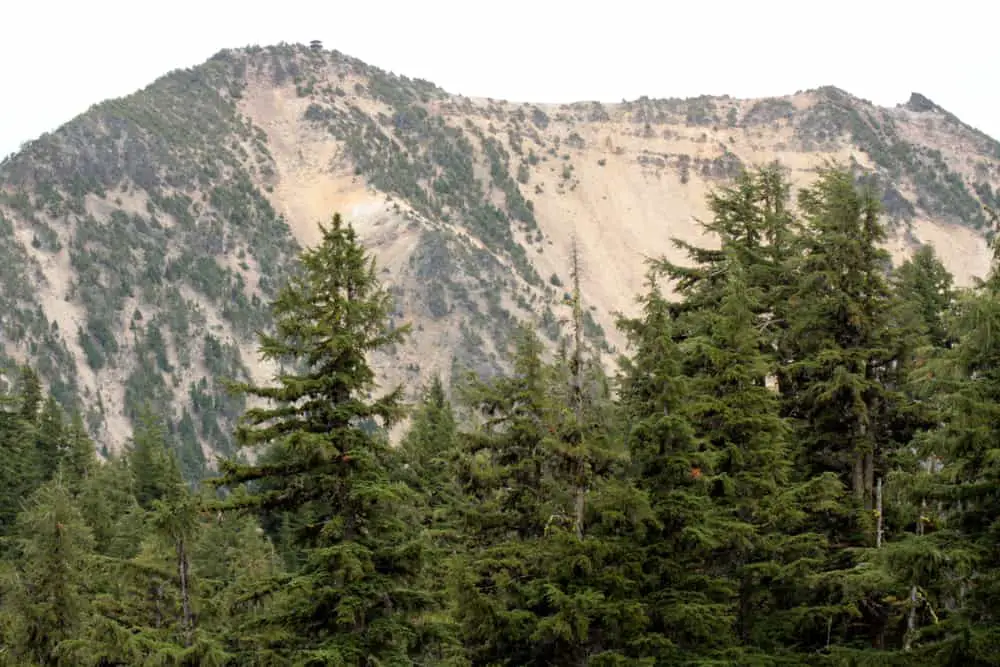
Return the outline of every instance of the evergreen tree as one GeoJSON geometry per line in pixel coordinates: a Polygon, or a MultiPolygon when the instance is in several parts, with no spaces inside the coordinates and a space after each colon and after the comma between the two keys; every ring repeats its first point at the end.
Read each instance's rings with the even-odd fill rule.
{"type": "Polygon", "coordinates": [[[684,408],[691,384],[682,374],[683,358],[674,340],[674,325],[669,306],[651,275],[650,289],[641,301],[643,309],[640,317],[619,322],[633,349],[632,359],[622,361],[621,393],[629,428],[628,442],[638,488],[648,495],[656,525],[634,549],[641,550],[644,580],[641,596],[649,622],[648,653],[664,664],[695,664],[734,644],[735,614],[730,602],[737,593],[730,579],[709,567],[713,553],[731,542],[732,521],[713,504],[703,471],[710,470],[712,459],[684,408]]]}
{"type": "Polygon", "coordinates": [[[833,473],[803,482],[793,479],[790,427],[780,416],[780,404],[776,393],[765,385],[765,377],[774,373],[773,362],[763,352],[759,302],[762,290],[750,287],[734,252],[731,259],[719,309],[691,311],[682,325],[691,333],[681,346],[691,377],[687,408],[696,431],[709,454],[708,467],[700,472],[716,505],[728,519],[729,542],[715,551],[714,566],[733,579],[738,590],[734,602],[734,632],[741,647],[726,654],[746,660],[748,651],[775,656],[787,651],[801,625],[816,624],[821,612],[806,605],[810,574],[827,546],[825,535],[810,531],[809,515],[828,509],[839,495],[840,485],[833,473]]]}
{"type": "Polygon", "coordinates": [[[459,621],[462,625],[462,637],[472,664],[535,664],[537,649],[531,640],[538,621],[534,610],[526,607],[526,590],[537,585],[531,566],[537,539],[543,535],[549,517],[564,517],[564,507],[555,496],[547,473],[545,385],[541,343],[532,330],[522,329],[517,333],[512,375],[485,382],[475,378],[464,387],[464,401],[475,409],[482,423],[478,428],[462,433],[464,455],[459,472],[467,504],[463,512],[462,530],[467,536],[467,554],[456,572],[459,621]]]}
{"type": "Polygon", "coordinates": [[[986,666],[1000,663],[1000,631],[995,612],[1000,604],[1000,540],[997,536],[996,519],[1000,510],[1000,476],[996,445],[1000,431],[1000,344],[995,333],[1000,325],[1000,282],[996,265],[987,280],[958,300],[944,338],[953,341],[950,348],[917,370],[924,396],[929,396],[936,408],[940,424],[923,439],[921,452],[929,473],[910,481],[911,493],[923,496],[911,551],[894,563],[905,567],[901,580],[912,585],[907,643],[915,658],[938,664],[986,666]]]}
{"type": "Polygon", "coordinates": [[[889,254],[878,245],[886,239],[877,199],[870,189],[858,190],[849,171],[830,167],[822,171],[816,183],[800,192],[799,205],[804,217],[803,255],[792,263],[793,288],[788,299],[788,329],[782,333],[779,381],[785,415],[792,420],[799,445],[797,465],[804,480],[833,471],[852,492],[849,501],[817,518],[813,528],[826,534],[831,545],[825,567],[816,567],[824,590],[813,601],[828,605],[828,628],[815,628],[804,644],[836,651],[890,648],[899,610],[890,601],[891,582],[872,566],[872,555],[863,549],[882,548],[885,526],[880,491],[893,463],[913,433],[901,379],[905,372],[900,365],[913,343],[906,332],[893,330],[896,301],[889,288],[889,254]]]}
{"type": "MultiPolygon", "coordinates": [[[[742,172],[732,186],[720,188],[709,193],[707,200],[712,219],[701,223],[704,232],[719,239],[719,248],[700,247],[675,239],[674,244],[688,255],[689,265],[681,266],[662,258],[651,264],[657,274],[667,277],[675,291],[683,298],[668,307],[675,315],[688,310],[718,307],[726,285],[728,267],[734,263],[742,268],[747,286],[761,291],[754,306],[766,319],[764,330],[772,335],[763,338],[770,354],[779,339],[777,333],[788,327],[784,312],[790,288],[788,277],[789,263],[800,251],[801,226],[790,207],[790,185],[780,167],[775,164],[742,172]]],[[[674,331],[674,336],[683,336],[684,330],[674,331]]]]}
{"type": "Polygon", "coordinates": [[[413,622],[430,603],[429,594],[417,588],[424,560],[419,527],[408,524],[400,508],[413,503],[404,485],[392,482],[385,463],[391,458],[386,440],[362,426],[371,419],[388,426],[401,416],[400,388],[369,401],[375,378],[365,355],[403,340],[407,328],[389,329],[390,297],[377,281],[374,263],[357,240],[354,230],[336,215],[329,226],[322,227],[322,242],[302,253],[301,269],[273,302],[274,333],[261,335],[261,353],[267,358],[296,365],[300,370],[283,372],[272,386],[238,385],[244,393],[271,401],[272,406],[248,409],[236,434],[242,446],[269,445],[278,453],[265,465],[225,463],[217,483],[226,486],[258,482],[259,494],[236,498],[233,505],[253,505],[267,512],[274,510],[294,511],[305,520],[293,543],[301,551],[303,564],[286,578],[267,585],[278,591],[255,637],[243,635],[265,660],[278,655],[300,664],[411,664],[419,658],[436,628],[413,622]]]}
{"type": "Polygon", "coordinates": [[[135,481],[126,456],[114,456],[102,465],[95,466],[85,480],[80,482],[79,501],[82,513],[95,536],[98,550],[101,554],[115,558],[131,558],[137,553],[142,537],[145,519],[145,510],[139,505],[134,493],[135,481]]]}
{"type": "Polygon", "coordinates": [[[41,482],[51,479],[58,468],[67,447],[64,418],[61,408],[52,396],[48,396],[41,413],[38,417],[38,424],[35,441],[35,457],[37,479],[41,482]]]}
{"type": "Polygon", "coordinates": [[[182,481],[181,475],[176,458],[168,445],[166,429],[161,419],[146,408],[140,414],[139,423],[135,429],[128,447],[127,461],[132,473],[135,497],[141,507],[147,510],[152,509],[155,501],[164,499],[174,495],[182,481]]]}
{"type": "Polygon", "coordinates": [[[193,630],[186,613],[189,608],[185,603],[184,588],[178,580],[178,565],[174,542],[151,522],[145,526],[139,551],[131,559],[101,558],[91,575],[99,593],[92,598],[95,613],[86,626],[73,640],[64,643],[65,654],[71,663],[123,667],[136,664],[167,664],[189,667],[224,664],[225,657],[217,641],[203,637],[193,630]]]}
{"type": "Polygon", "coordinates": [[[79,492],[94,473],[97,468],[98,464],[94,443],[88,435],[83,419],[79,412],[74,412],[67,428],[64,442],[65,448],[61,458],[64,468],[66,482],[74,492],[79,492]]]}
{"type": "Polygon", "coordinates": [[[29,499],[24,512],[17,518],[18,568],[4,611],[13,616],[11,644],[20,664],[57,664],[61,643],[75,637],[88,618],[88,562],[94,549],[94,540],[64,482],[58,477],[39,488],[29,499]]]}
{"type": "Polygon", "coordinates": [[[952,337],[947,325],[946,318],[956,296],[953,287],[953,278],[936,254],[932,245],[922,245],[913,255],[902,263],[893,273],[893,282],[896,293],[913,319],[909,328],[914,328],[926,337],[926,344],[939,348],[948,347],[952,337]]]}
{"type": "Polygon", "coordinates": [[[25,370],[23,376],[30,379],[22,382],[23,391],[21,396],[0,394],[0,476],[0,535],[7,536],[13,532],[16,518],[22,507],[23,502],[37,486],[37,459],[35,455],[35,423],[40,397],[35,395],[34,386],[30,380],[34,376],[25,370]]]}
{"type": "Polygon", "coordinates": [[[176,556],[176,579],[178,586],[181,605],[181,628],[184,646],[192,645],[195,626],[195,612],[192,601],[191,565],[190,550],[198,529],[199,498],[180,491],[163,499],[158,499],[153,502],[152,522],[156,530],[173,546],[176,556]]]}
{"type": "MultiPolygon", "coordinates": [[[[920,641],[921,629],[937,623],[942,581],[949,579],[947,558],[964,558],[940,540],[948,534],[937,532],[942,520],[933,496],[940,483],[936,462],[939,450],[927,436],[948,414],[943,405],[927,394],[928,383],[913,381],[937,366],[956,340],[946,320],[954,300],[951,277],[928,246],[923,246],[892,273],[893,300],[890,315],[892,362],[881,378],[882,386],[895,394],[880,417],[885,438],[887,475],[876,482],[876,542],[872,548],[855,552],[860,564],[848,578],[848,585],[857,590],[880,590],[883,597],[884,627],[876,636],[880,659],[887,662],[919,659],[912,652],[927,648],[927,642],[920,641]]],[[[839,651],[844,660],[865,651],[839,651]]]]}
{"type": "Polygon", "coordinates": [[[281,573],[280,557],[253,516],[246,514],[220,514],[209,515],[203,522],[191,549],[191,564],[193,579],[201,591],[198,623],[199,633],[209,633],[228,644],[240,645],[239,632],[240,626],[251,626],[267,611],[267,603],[256,596],[259,587],[281,573]]]}
{"type": "Polygon", "coordinates": [[[805,447],[807,469],[815,473],[834,471],[841,475],[865,510],[873,509],[876,469],[883,466],[883,453],[879,439],[880,414],[890,399],[881,381],[892,360],[888,324],[890,298],[887,283],[888,253],[877,246],[886,236],[879,219],[879,204],[870,191],[857,192],[849,172],[830,169],[823,171],[815,185],[800,192],[800,204],[806,219],[805,255],[798,265],[787,344],[793,356],[784,369],[782,392],[786,399],[786,413],[800,424],[799,434],[805,447]]]}
{"type": "Polygon", "coordinates": [[[460,492],[457,477],[458,433],[454,411],[446,395],[441,379],[436,375],[427,389],[413,416],[411,427],[400,444],[404,471],[401,477],[420,497],[425,505],[422,512],[424,521],[436,545],[447,551],[454,548],[457,539],[454,513],[458,511],[456,506],[460,492]]]}
{"type": "MultiPolygon", "coordinates": [[[[464,510],[459,475],[459,461],[458,434],[455,415],[439,377],[434,376],[414,414],[411,426],[400,446],[399,478],[412,489],[419,500],[412,509],[411,520],[424,526],[428,537],[427,565],[423,573],[426,588],[432,591],[438,601],[432,613],[436,615],[442,610],[455,617],[455,598],[446,583],[452,579],[456,560],[462,552],[467,537],[462,518],[464,510]]],[[[436,658],[443,664],[460,654],[457,640],[448,641],[436,658]]],[[[447,630],[454,638],[458,627],[451,627],[447,630]]]]}
{"type": "Polygon", "coordinates": [[[643,533],[653,520],[644,496],[627,484],[608,479],[617,458],[607,448],[607,430],[598,401],[601,383],[574,362],[583,355],[575,353],[550,365],[541,360],[542,344],[533,331],[525,329],[518,335],[512,376],[472,384],[468,397],[484,422],[479,429],[463,434],[467,454],[463,476],[468,504],[464,526],[470,535],[468,549],[456,572],[459,617],[470,660],[473,665],[646,664],[646,617],[638,597],[642,578],[642,557],[633,547],[632,536],[643,533]]]}
{"type": "Polygon", "coordinates": [[[37,424],[40,411],[44,398],[41,382],[37,374],[30,366],[24,365],[20,370],[18,393],[19,414],[25,422],[33,425],[37,424]]]}

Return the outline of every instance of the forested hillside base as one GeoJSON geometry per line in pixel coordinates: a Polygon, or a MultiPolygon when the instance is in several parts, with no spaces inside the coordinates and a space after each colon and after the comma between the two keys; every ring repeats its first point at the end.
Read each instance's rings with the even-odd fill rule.
{"type": "Polygon", "coordinates": [[[484,380],[473,374],[457,384],[453,403],[438,380],[427,386],[400,447],[389,447],[385,429],[404,415],[401,387],[376,387],[368,353],[404,340],[408,329],[390,324],[391,299],[353,228],[335,215],[270,305],[276,327],[259,341],[260,352],[289,369],[272,384],[247,382],[233,388],[262,402],[242,415],[235,442],[260,453],[253,464],[232,459],[202,488],[185,485],[162,423],[148,412],[124,453],[99,466],[79,418],[66,419],[27,368],[0,413],[4,455],[0,520],[3,535],[2,660],[9,665],[601,665],[1000,665],[996,455],[1000,418],[1000,279],[995,271],[973,288],[957,288],[930,246],[890,271],[878,200],[846,171],[828,169],[792,203],[789,184],[779,169],[760,169],[711,194],[706,227],[722,240],[715,250],[686,245],[687,266],[654,260],[637,316],[618,322],[630,345],[612,378],[582,331],[585,308],[575,270],[570,280],[571,335],[549,361],[538,333],[522,326],[510,351],[510,372],[484,380]],[[670,280],[681,298],[667,301],[661,286],[670,280]]]}
{"type": "Polygon", "coordinates": [[[664,256],[678,264],[689,261],[671,238],[708,246],[720,242],[694,222],[711,216],[704,203],[711,188],[731,181],[744,167],[779,162],[795,187],[808,186],[828,159],[843,162],[859,182],[872,182],[883,205],[887,234],[883,244],[898,265],[923,243],[932,242],[960,286],[987,275],[990,263],[982,205],[996,205],[1000,186],[1000,144],[919,95],[893,108],[881,108],[830,86],[765,100],[709,97],[552,105],[465,98],[420,80],[394,75],[339,53],[292,44],[221,51],[199,67],[169,73],[135,95],[103,102],[0,163],[0,367],[29,363],[66,411],[80,410],[88,433],[112,454],[122,449],[147,403],[163,422],[186,480],[212,473],[215,457],[234,453],[233,422],[250,404],[227,393],[225,380],[265,382],[279,369],[256,354],[256,332],[274,326],[267,309],[299,251],[321,239],[316,223],[339,210],[379,262],[379,278],[393,297],[392,322],[411,322],[414,336],[372,353],[370,361],[383,384],[403,383],[409,393],[439,376],[447,390],[471,368],[484,377],[510,370],[506,351],[514,342],[519,321],[535,325],[549,355],[570,332],[570,260],[577,248],[586,342],[602,348],[609,362],[628,342],[615,324],[616,313],[637,314],[633,296],[644,289],[645,257],[664,256]]]}

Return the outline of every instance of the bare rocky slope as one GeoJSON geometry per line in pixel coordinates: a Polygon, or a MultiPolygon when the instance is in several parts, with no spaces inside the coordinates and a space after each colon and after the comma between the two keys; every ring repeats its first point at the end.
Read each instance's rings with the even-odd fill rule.
{"type": "Polygon", "coordinates": [[[339,53],[282,45],[222,51],[201,67],[170,73],[131,97],[103,102],[0,164],[0,337],[6,364],[30,360],[68,408],[79,395],[90,429],[109,451],[122,446],[143,403],[167,415],[188,474],[197,474],[214,453],[231,451],[229,428],[244,403],[226,394],[219,378],[249,376],[263,381],[275,370],[256,355],[254,331],[268,326],[267,306],[300,248],[318,239],[318,224],[338,211],[351,220],[375,255],[398,303],[393,322],[413,324],[411,342],[374,359],[384,382],[404,382],[414,391],[435,372],[447,379],[467,367],[485,374],[499,369],[516,319],[534,321],[553,343],[561,334],[571,244],[580,246],[590,336],[610,352],[623,348],[612,314],[631,310],[644,279],[644,257],[666,254],[679,261],[669,239],[699,240],[706,193],[749,166],[778,160],[801,186],[828,160],[855,165],[860,176],[876,180],[892,228],[891,251],[898,260],[922,243],[932,243],[962,285],[985,273],[989,262],[982,205],[998,203],[1000,145],[918,94],[895,108],[879,108],[831,86],[778,98],[743,100],[720,97],[563,105],[526,104],[453,96],[427,82],[390,74],[339,53]]]}

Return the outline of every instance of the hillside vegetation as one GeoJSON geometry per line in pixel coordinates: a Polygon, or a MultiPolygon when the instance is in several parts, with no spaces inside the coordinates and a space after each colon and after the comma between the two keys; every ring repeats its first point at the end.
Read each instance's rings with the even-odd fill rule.
{"type": "Polygon", "coordinates": [[[707,198],[705,227],[715,245],[681,244],[686,263],[656,257],[634,313],[615,322],[630,347],[606,372],[601,339],[588,339],[578,251],[570,257],[568,337],[550,355],[538,326],[518,325],[498,374],[455,378],[450,399],[440,379],[424,388],[398,447],[386,432],[406,414],[404,385],[379,386],[370,360],[420,334],[395,321],[396,306],[381,267],[341,215],[331,216],[268,304],[273,326],[257,340],[260,356],[285,368],[277,377],[233,383],[233,394],[256,402],[241,412],[233,438],[250,457],[227,457],[201,486],[183,480],[184,450],[175,451],[161,415],[144,409],[124,450],[99,464],[80,416],[68,419],[30,367],[21,368],[13,391],[0,393],[0,573],[0,665],[121,667],[139,665],[240,667],[317,665],[410,667],[691,666],[817,667],[997,665],[1000,546],[997,533],[1000,419],[1000,266],[973,288],[960,289],[929,245],[892,268],[879,192],[846,169],[822,169],[809,187],[794,189],[779,167],[746,170],[707,198]]]}
{"type": "Polygon", "coordinates": [[[381,380],[405,383],[411,392],[439,373],[447,386],[467,368],[486,378],[503,371],[518,322],[533,322],[550,350],[568,333],[571,248],[578,248],[585,336],[606,352],[622,352],[626,339],[614,324],[615,312],[636,313],[634,297],[644,289],[645,256],[687,261],[670,239],[712,244],[695,221],[708,215],[706,195],[750,166],[778,161],[794,186],[808,184],[827,160],[839,161],[878,190],[891,229],[884,243],[898,263],[922,243],[932,243],[961,286],[989,270],[982,204],[996,204],[1000,185],[1000,145],[918,94],[896,109],[879,108],[831,87],[773,99],[695,98],[552,106],[457,97],[427,82],[394,75],[335,52],[283,45],[222,51],[200,67],[171,73],[130,97],[104,102],[0,164],[0,335],[6,365],[29,360],[61,406],[81,410],[87,431],[109,452],[121,449],[146,404],[164,420],[186,476],[199,476],[214,455],[233,453],[233,421],[249,404],[227,392],[223,379],[265,381],[277,367],[258,358],[253,332],[271,326],[266,305],[287,278],[297,252],[319,241],[318,223],[338,211],[354,224],[394,298],[391,324],[412,323],[414,336],[372,354],[381,380]]]}

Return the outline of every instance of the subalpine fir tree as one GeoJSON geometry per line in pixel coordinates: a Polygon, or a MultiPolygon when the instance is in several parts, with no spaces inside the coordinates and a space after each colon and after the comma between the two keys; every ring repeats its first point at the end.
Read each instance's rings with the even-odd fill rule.
{"type": "Polygon", "coordinates": [[[72,493],[58,476],[37,489],[28,499],[24,511],[17,517],[18,569],[9,591],[5,592],[4,606],[11,630],[7,644],[15,659],[11,664],[59,664],[64,643],[76,638],[88,619],[90,603],[88,571],[95,541],[73,499],[72,493]]]}
{"type": "Polygon", "coordinates": [[[199,599],[196,636],[214,637],[222,644],[230,643],[231,638],[238,633],[241,626],[253,626],[255,618],[267,612],[267,600],[258,598],[256,594],[259,588],[281,572],[281,563],[274,546],[263,532],[254,516],[244,514],[210,512],[201,518],[197,539],[192,545],[191,554],[192,577],[199,599]]]}
{"type": "MultiPolygon", "coordinates": [[[[770,315],[773,324],[764,330],[772,333],[786,325],[781,313],[789,286],[787,280],[788,260],[798,252],[799,225],[790,208],[790,187],[785,176],[776,164],[741,173],[732,186],[712,191],[706,199],[712,218],[700,223],[705,232],[719,238],[720,248],[701,247],[679,240],[674,240],[675,245],[686,252],[689,262],[682,266],[661,258],[654,263],[655,270],[671,280],[673,289],[684,298],[670,306],[673,313],[717,306],[725,289],[728,265],[734,262],[743,268],[744,280],[749,287],[762,290],[755,307],[770,315]]],[[[682,337],[683,330],[674,333],[682,337]]]]}
{"type": "Polygon", "coordinates": [[[64,443],[65,449],[61,457],[61,462],[67,483],[74,493],[79,493],[93,474],[98,464],[94,443],[88,434],[82,417],[79,412],[74,412],[71,417],[66,431],[64,443]]]}
{"type": "Polygon", "coordinates": [[[39,482],[36,442],[38,412],[42,398],[37,376],[28,367],[22,368],[18,390],[11,394],[0,394],[0,536],[12,534],[17,515],[21,509],[23,501],[35,490],[39,482]]]}
{"type": "Polygon", "coordinates": [[[166,429],[161,418],[147,408],[141,412],[139,422],[127,447],[127,460],[132,474],[135,497],[141,507],[147,510],[151,509],[155,501],[165,499],[175,494],[182,480],[177,460],[168,443],[166,429]]]}
{"type": "Polygon", "coordinates": [[[707,464],[700,472],[712,501],[726,521],[726,538],[708,559],[719,575],[733,580],[734,647],[721,650],[720,655],[744,664],[770,664],[769,658],[787,657],[799,631],[822,619],[822,610],[809,607],[804,593],[816,562],[828,545],[825,536],[809,530],[809,515],[827,510],[840,493],[840,483],[832,473],[802,482],[793,479],[791,430],[780,414],[780,400],[764,379],[774,371],[774,361],[763,353],[760,301],[763,289],[750,287],[736,253],[724,247],[729,262],[719,308],[688,310],[682,324],[689,334],[680,347],[690,379],[685,410],[707,454],[707,464]]]}
{"type": "MultiPolygon", "coordinates": [[[[953,334],[948,331],[947,318],[956,296],[952,286],[952,277],[929,246],[923,246],[893,271],[887,325],[892,334],[888,337],[890,362],[881,375],[882,385],[893,400],[886,401],[881,428],[888,453],[887,464],[898,473],[919,473],[919,461],[914,458],[913,439],[941,421],[933,402],[921,400],[922,389],[911,380],[929,363],[940,358],[954,342],[953,334]]],[[[896,484],[903,483],[904,478],[897,475],[896,484]]]]}
{"type": "Polygon", "coordinates": [[[218,641],[197,627],[199,582],[191,575],[191,545],[200,529],[198,518],[199,499],[188,492],[182,481],[174,452],[169,449],[159,421],[148,415],[137,430],[123,460],[116,457],[84,479],[78,497],[102,541],[89,578],[93,587],[93,615],[73,640],[66,643],[66,658],[76,664],[122,665],[135,664],[222,665],[226,657],[218,641]]]}
{"type": "Polygon", "coordinates": [[[248,409],[236,434],[241,446],[270,446],[275,453],[266,464],[224,463],[219,486],[256,485],[258,492],[236,500],[265,512],[286,511],[303,519],[291,546],[301,552],[301,565],[286,578],[273,582],[259,593],[276,592],[260,627],[243,629],[239,649],[256,652],[262,661],[277,657],[301,664],[414,664],[427,651],[437,629],[422,613],[432,604],[428,594],[417,586],[425,560],[421,533],[402,510],[413,502],[405,485],[393,483],[386,465],[390,457],[387,440],[363,426],[372,419],[389,425],[401,416],[401,388],[370,400],[375,384],[367,354],[403,340],[407,328],[389,328],[390,296],[378,283],[373,260],[358,241],[355,231],[336,214],[329,226],[323,226],[321,243],[301,254],[301,268],[273,302],[274,333],[261,335],[261,352],[265,357],[300,369],[282,373],[271,386],[240,384],[237,388],[272,405],[248,409]]]}
{"type": "Polygon", "coordinates": [[[1000,664],[1000,625],[996,616],[1000,603],[1000,544],[996,521],[1000,508],[1000,459],[996,443],[1000,441],[1000,339],[995,335],[1000,325],[1000,272],[995,264],[988,279],[958,300],[950,323],[951,348],[916,372],[938,410],[940,425],[926,436],[922,453],[935,470],[918,489],[928,501],[922,516],[924,537],[917,557],[905,561],[913,582],[920,584],[913,592],[914,619],[908,630],[908,647],[918,659],[939,664],[980,666],[1000,664]]]}
{"type": "Polygon", "coordinates": [[[882,524],[877,490],[889,470],[889,460],[900,447],[892,421],[906,397],[895,381],[896,355],[903,349],[892,326],[893,301],[888,284],[889,254],[878,245],[886,238],[878,200],[870,189],[859,191],[849,171],[830,167],[821,172],[816,183],[800,192],[799,204],[804,220],[803,255],[792,262],[793,274],[787,312],[788,328],[781,333],[779,378],[784,414],[792,421],[799,446],[797,463],[804,478],[835,472],[850,491],[850,496],[813,528],[827,534],[832,546],[825,567],[816,567],[827,591],[814,601],[825,600],[829,610],[828,629],[816,628],[806,643],[816,646],[887,649],[896,612],[880,577],[868,575],[860,549],[877,546],[882,524]]]}
{"type": "Polygon", "coordinates": [[[457,528],[457,504],[460,491],[457,478],[458,433],[455,415],[440,378],[435,376],[413,414],[411,426],[400,446],[403,465],[401,476],[421,496],[423,520],[435,545],[441,549],[437,561],[452,554],[460,538],[460,532],[457,528]]]}
{"type": "Polygon", "coordinates": [[[918,327],[921,334],[926,337],[926,343],[934,347],[945,348],[949,346],[951,339],[946,320],[950,308],[956,296],[953,286],[953,277],[935,253],[933,246],[923,245],[893,272],[893,288],[907,314],[915,320],[911,327],[918,327]]]}
{"type": "Polygon", "coordinates": [[[58,468],[67,447],[65,422],[61,408],[53,397],[49,396],[44,403],[38,418],[35,441],[35,469],[36,479],[41,483],[52,478],[58,468]]]}
{"type": "Polygon", "coordinates": [[[732,520],[714,504],[703,471],[710,470],[712,454],[692,423],[685,404],[690,394],[690,381],[682,375],[683,357],[676,344],[670,306],[651,277],[650,289],[641,301],[643,310],[639,317],[618,323],[628,336],[634,355],[622,364],[621,393],[632,467],[638,489],[648,497],[655,524],[634,547],[644,563],[642,588],[639,597],[647,623],[648,654],[663,664],[698,664],[698,660],[707,660],[735,643],[735,612],[731,603],[737,592],[733,581],[710,567],[713,553],[731,543],[732,520]]]}
{"type": "Polygon", "coordinates": [[[475,409],[481,422],[476,429],[462,433],[463,455],[459,470],[464,493],[463,527],[468,536],[465,558],[456,566],[457,614],[462,627],[462,637],[471,664],[534,664],[536,647],[530,642],[538,622],[537,613],[525,603],[527,589],[535,590],[538,541],[544,534],[549,517],[562,518],[565,506],[557,499],[547,467],[551,463],[546,440],[550,423],[546,398],[545,367],[541,358],[542,344],[533,331],[523,329],[517,333],[512,375],[487,382],[474,380],[463,387],[463,400],[475,409]]]}
{"type": "Polygon", "coordinates": [[[641,493],[609,477],[615,458],[608,449],[608,425],[603,423],[599,378],[584,363],[577,367],[571,359],[583,357],[575,353],[552,364],[543,363],[541,343],[532,331],[521,332],[512,376],[474,385],[469,394],[485,424],[477,431],[465,434],[467,454],[464,477],[467,501],[465,526],[472,532],[466,552],[456,571],[459,616],[470,661],[475,665],[538,665],[561,664],[617,665],[652,664],[651,646],[644,631],[648,622],[641,602],[642,554],[634,549],[635,539],[654,521],[641,493]]]}
{"type": "Polygon", "coordinates": [[[19,411],[22,419],[31,424],[37,424],[40,411],[44,401],[43,391],[40,379],[35,371],[29,366],[25,365],[21,367],[18,385],[19,411]]]}
{"type": "Polygon", "coordinates": [[[884,629],[876,636],[882,649],[896,654],[880,653],[879,659],[907,661],[926,660],[926,630],[935,633],[942,597],[952,564],[963,560],[959,552],[946,546],[947,532],[941,533],[941,505],[935,498],[943,480],[937,461],[941,452],[935,437],[937,427],[949,413],[941,402],[932,377],[944,361],[953,370],[948,348],[956,341],[946,319],[955,299],[950,275],[927,245],[895,269],[892,276],[893,300],[890,319],[893,330],[893,362],[881,380],[886,389],[896,392],[897,399],[888,403],[881,419],[889,451],[886,460],[888,471],[876,488],[876,545],[856,555],[863,564],[855,568],[849,580],[852,588],[881,590],[886,603],[884,629]]]}
{"type": "MultiPolygon", "coordinates": [[[[413,413],[412,425],[399,446],[399,465],[394,466],[397,478],[414,490],[417,501],[409,510],[411,514],[407,520],[424,527],[427,539],[427,563],[422,573],[422,587],[432,592],[436,600],[429,613],[437,624],[441,633],[447,633],[450,638],[457,637],[458,623],[448,624],[444,619],[455,618],[455,598],[448,583],[452,580],[455,561],[463,552],[463,546],[468,537],[464,527],[464,508],[459,477],[459,463],[458,430],[454,411],[439,377],[435,376],[413,413]]],[[[465,664],[463,651],[457,639],[436,642],[438,647],[430,647],[425,657],[430,663],[444,665],[465,664]]]]}
{"type": "Polygon", "coordinates": [[[481,425],[462,434],[463,448],[466,454],[462,472],[465,491],[479,506],[468,518],[468,528],[474,540],[483,544],[493,544],[513,537],[524,539],[540,535],[548,517],[561,514],[564,508],[552,495],[547,467],[550,457],[544,441],[551,433],[551,410],[547,395],[546,368],[542,359],[543,345],[533,330],[522,329],[517,333],[512,375],[485,382],[475,381],[463,387],[463,400],[477,411],[481,425]]]}
{"type": "MultiPolygon", "coordinates": [[[[79,504],[88,524],[94,532],[98,552],[107,556],[124,559],[133,557],[138,550],[146,511],[139,505],[134,493],[134,478],[126,456],[113,456],[101,465],[95,462],[82,481],[75,484],[79,489],[79,504]]],[[[68,480],[72,483],[75,477],[71,466],[67,471],[68,480]]]]}
{"type": "Polygon", "coordinates": [[[883,466],[879,417],[890,399],[881,381],[890,366],[891,343],[889,327],[890,297],[887,282],[889,254],[877,245],[885,239],[878,201],[870,191],[858,192],[849,171],[827,169],[812,187],[802,190],[799,197],[806,224],[805,255],[797,265],[795,287],[788,302],[792,309],[786,342],[792,355],[784,373],[787,414],[801,425],[799,433],[806,448],[806,466],[814,472],[834,471],[841,475],[865,510],[873,509],[876,472],[883,466]]]}
{"type": "Polygon", "coordinates": [[[623,451],[614,451],[615,435],[608,384],[598,361],[584,342],[579,257],[573,252],[572,338],[552,363],[543,362],[541,342],[531,329],[520,332],[511,377],[474,383],[467,396],[483,422],[481,428],[465,435],[466,528],[472,535],[457,571],[458,612],[470,660],[475,665],[636,665],[653,663],[659,638],[645,632],[649,622],[641,597],[644,583],[642,553],[634,548],[655,522],[645,497],[625,479],[614,479],[613,472],[625,473],[623,451]]]}

